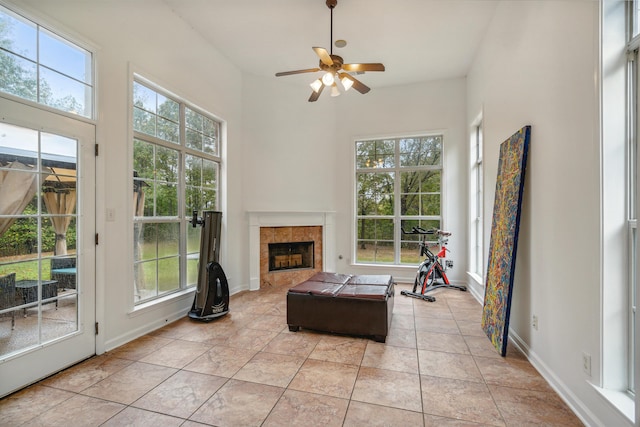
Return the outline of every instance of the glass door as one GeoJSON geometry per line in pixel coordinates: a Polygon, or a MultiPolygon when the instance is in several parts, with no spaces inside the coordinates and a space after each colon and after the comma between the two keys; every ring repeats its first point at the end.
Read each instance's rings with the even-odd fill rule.
{"type": "Polygon", "coordinates": [[[94,153],[95,127],[91,124],[29,106],[0,97],[0,379],[0,397],[95,354],[95,157],[94,153]]]}

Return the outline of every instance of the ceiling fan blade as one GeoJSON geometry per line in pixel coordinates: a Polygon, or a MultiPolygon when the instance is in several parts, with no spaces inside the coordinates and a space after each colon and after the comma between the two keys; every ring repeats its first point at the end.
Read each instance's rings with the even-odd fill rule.
{"type": "Polygon", "coordinates": [[[340,73],[339,77],[345,77],[352,81],[353,83],[352,87],[356,90],[362,94],[364,94],[370,91],[370,88],[352,76],[347,73],[340,73]]]}
{"type": "Polygon", "coordinates": [[[364,63],[362,64],[343,64],[342,69],[346,71],[353,72],[376,71],[385,71],[385,66],[380,63],[364,63]]]}
{"type": "Polygon", "coordinates": [[[280,76],[284,76],[296,74],[307,73],[320,71],[320,69],[318,68],[314,68],[310,69],[296,70],[293,71],[279,72],[274,75],[278,77],[280,76]]]}
{"type": "Polygon", "coordinates": [[[323,83],[318,90],[317,92],[313,91],[312,92],[311,96],[309,97],[308,102],[314,102],[318,99],[322,92],[325,86],[323,83]]]}
{"type": "Polygon", "coordinates": [[[313,47],[313,49],[323,63],[329,66],[333,65],[333,61],[328,51],[325,49],[321,47],[313,47]]]}

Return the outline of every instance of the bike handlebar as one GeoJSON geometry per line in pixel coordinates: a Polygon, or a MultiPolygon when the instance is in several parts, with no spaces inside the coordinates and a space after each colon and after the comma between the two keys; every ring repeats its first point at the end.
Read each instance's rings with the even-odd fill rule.
{"type": "Polygon", "coordinates": [[[437,234],[441,236],[449,236],[453,233],[437,229],[432,229],[426,230],[420,227],[417,227],[413,226],[411,232],[408,232],[403,229],[405,228],[401,228],[403,234],[418,234],[422,235],[433,234],[437,234]]]}

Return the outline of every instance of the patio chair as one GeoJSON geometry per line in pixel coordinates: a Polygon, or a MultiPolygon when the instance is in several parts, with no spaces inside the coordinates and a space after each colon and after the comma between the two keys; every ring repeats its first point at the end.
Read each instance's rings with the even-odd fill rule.
{"type": "MultiPolygon", "coordinates": [[[[15,284],[16,273],[11,273],[0,277],[0,310],[2,310],[17,306],[18,304],[16,299],[17,295],[15,284]]],[[[15,310],[11,311],[12,321],[12,330],[15,329],[15,310]]]]}
{"type": "Polygon", "coordinates": [[[76,257],[62,257],[60,258],[51,258],[51,280],[56,280],[57,282],[58,289],[76,289],[76,257]]]}

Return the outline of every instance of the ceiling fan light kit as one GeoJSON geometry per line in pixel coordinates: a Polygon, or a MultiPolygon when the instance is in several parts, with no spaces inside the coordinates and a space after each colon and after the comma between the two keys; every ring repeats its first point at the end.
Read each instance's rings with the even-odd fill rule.
{"type": "MultiPolygon", "coordinates": [[[[384,65],[380,63],[361,63],[345,64],[342,57],[333,54],[332,47],[330,52],[321,47],[313,47],[314,51],[319,58],[319,67],[315,68],[275,73],[276,77],[295,74],[308,73],[323,71],[322,77],[312,82],[310,85],[313,90],[308,102],[316,102],[325,86],[331,87],[331,97],[340,96],[341,90],[346,91],[353,87],[362,94],[369,92],[370,88],[348,73],[362,74],[366,71],[385,71],[384,65]]],[[[333,42],[333,10],[337,4],[337,0],[326,0],[326,4],[331,12],[331,23],[330,28],[331,46],[333,42]]],[[[338,40],[335,42],[337,47],[342,47],[346,45],[345,40],[338,40]]]]}

